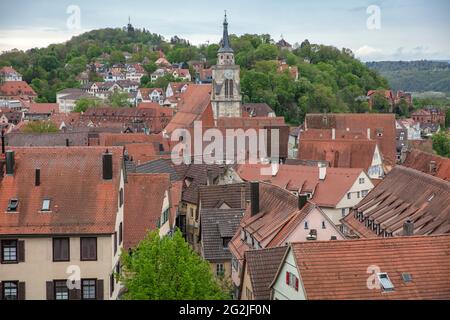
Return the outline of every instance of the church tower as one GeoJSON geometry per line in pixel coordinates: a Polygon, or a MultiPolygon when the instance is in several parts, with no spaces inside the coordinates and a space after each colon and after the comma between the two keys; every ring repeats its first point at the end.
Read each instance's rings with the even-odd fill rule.
{"type": "Polygon", "coordinates": [[[240,67],[235,64],[234,52],[230,45],[228,30],[227,14],[225,17],[223,25],[223,38],[221,42],[221,46],[218,52],[218,64],[212,67],[213,87],[211,100],[215,120],[222,117],[242,117],[241,101],[242,99],[240,89],[240,67]]]}

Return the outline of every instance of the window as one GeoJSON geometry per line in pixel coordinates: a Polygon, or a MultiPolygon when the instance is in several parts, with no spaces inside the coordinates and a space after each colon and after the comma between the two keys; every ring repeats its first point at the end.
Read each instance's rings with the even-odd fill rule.
{"type": "Polygon", "coordinates": [[[241,230],[241,240],[245,241],[246,239],[246,234],[244,230],[241,230]]]}
{"type": "Polygon", "coordinates": [[[117,252],[118,247],[117,242],[118,241],[117,232],[114,233],[113,243],[114,241],[113,247],[114,245],[114,254],[118,253],[117,252]]]}
{"type": "Polygon", "coordinates": [[[393,284],[386,273],[380,273],[378,274],[377,274],[379,282],[383,290],[383,291],[387,292],[390,291],[394,291],[394,286],[393,284]]]}
{"type": "Polygon", "coordinates": [[[69,300],[69,291],[67,285],[67,281],[65,280],[57,280],[59,281],[54,281],[54,296],[55,300],[69,300]]]}
{"type": "Polygon", "coordinates": [[[70,261],[70,239],[68,238],[54,238],[53,241],[53,261],[56,262],[65,262],[70,261]]]}
{"type": "Polygon", "coordinates": [[[167,209],[163,212],[162,217],[162,221],[161,225],[163,225],[168,221],[169,215],[169,209],[167,209]]]}
{"type": "Polygon", "coordinates": [[[226,98],[230,98],[233,97],[234,93],[234,87],[233,80],[225,80],[225,96],[226,98]]]}
{"type": "Polygon", "coordinates": [[[3,300],[18,300],[18,282],[16,281],[4,281],[3,280],[2,285],[3,300]]]}
{"type": "Polygon", "coordinates": [[[123,240],[123,226],[122,221],[119,225],[119,244],[122,244],[123,240]]]}
{"type": "Polygon", "coordinates": [[[191,218],[194,218],[194,212],[193,208],[190,208],[190,214],[191,218]]]}
{"type": "Polygon", "coordinates": [[[7,212],[17,212],[18,207],[19,203],[19,200],[14,198],[12,199],[10,199],[7,210],[7,212]]]}
{"type": "Polygon", "coordinates": [[[305,221],[304,225],[304,229],[307,230],[309,229],[309,225],[307,221],[305,221]]]}
{"type": "Polygon", "coordinates": [[[359,180],[359,184],[364,184],[365,182],[365,178],[360,178],[359,180]]]}
{"type": "Polygon", "coordinates": [[[96,261],[97,259],[97,238],[93,237],[89,237],[91,238],[80,238],[80,257],[81,261],[96,261]]]}
{"type": "Polygon", "coordinates": [[[361,196],[361,194],[358,190],[357,195],[358,200],[361,196]]]}
{"type": "Polygon", "coordinates": [[[85,300],[95,300],[96,298],[96,280],[94,279],[83,279],[81,285],[82,295],[82,299],[85,300]]]}
{"type": "Polygon", "coordinates": [[[363,190],[362,193],[362,197],[366,197],[367,196],[369,191],[367,190],[363,190]]]}
{"type": "Polygon", "coordinates": [[[2,253],[2,263],[14,263],[18,262],[18,241],[16,240],[3,240],[1,241],[2,253]]]}
{"type": "Polygon", "coordinates": [[[228,249],[228,245],[231,240],[231,237],[224,237],[223,239],[222,237],[223,247],[224,249],[228,249]]]}
{"type": "Polygon", "coordinates": [[[299,285],[299,281],[297,277],[292,273],[288,272],[286,272],[286,284],[290,287],[298,291],[299,285]]]}
{"type": "Polygon", "coordinates": [[[322,229],[326,229],[326,225],[325,221],[322,221],[322,229]]]}
{"type": "Polygon", "coordinates": [[[41,211],[46,212],[50,211],[50,205],[51,201],[48,199],[44,199],[42,205],[41,211]]]}
{"type": "Polygon", "coordinates": [[[346,215],[346,208],[342,208],[341,210],[342,214],[342,217],[345,217],[346,215]]]}
{"type": "Polygon", "coordinates": [[[124,203],[124,192],[123,188],[121,188],[119,194],[119,202],[120,202],[119,206],[122,207],[124,203]]]}
{"type": "Polygon", "coordinates": [[[347,195],[347,199],[349,199],[350,201],[351,197],[351,193],[348,193],[347,195]]]}
{"type": "Polygon", "coordinates": [[[224,264],[220,263],[216,264],[216,275],[219,276],[223,276],[224,274],[224,264]]]}
{"type": "Polygon", "coordinates": [[[114,292],[115,288],[115,277],[113,272],[110,276],[110,296],[112,296],[114,292]]]}
{"type": "Polygon", "coordinates": [[[238,261],[234,256],[232,259],[232,265],[233,269],[237,272],[239,271],[239,265],[238,261]]]}

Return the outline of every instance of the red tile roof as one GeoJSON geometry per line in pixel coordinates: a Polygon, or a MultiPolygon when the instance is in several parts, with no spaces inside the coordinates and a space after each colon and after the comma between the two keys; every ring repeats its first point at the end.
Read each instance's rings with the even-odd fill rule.
{"type": "Polygon", "coordinates": [[[395,114],[308,114],[306,117],[305,123],[307,130],[312,129],[326,129],[347,130],[351,132],[359,132],[362,134],[367,134],[367,129],[370,129],[371,139],[377,141],[386,162],[392,165],[396,163],[396,135],[395,114]]]}
{"type": "MultiPolygon", "coordinates": [[[[172,133],[174,130],[184,128],[189,128],[193,126],[194,121],[201,120],[207,111],[208,107],[212,112],[211,105],[211,85],[197,85],[191,84],[183,95],[181,100],[178,104],[178,111],[177,113],[166,127],[165,129],[168,133],[172,133]]],[[[213,120],[211,115],[204,125],[212,125],[213,120]]]]}
{"type": "Polygon", "coordinates": [[[29,112],[34,113],[48,113],[52,114],[60,112],[59,111],[59,105],[56,103],[31,103],[30,105],[29,112]]]}
{"type": "Polygon", "coordinates": [[[113,155],[113,179],[109,181],[102,179],[102,154],[106,151],[104,147],[72,147],[68,148],[54,147],[44,148],[11,148],[15,153],[15,172],[13,176],[4,176],[0,181],[0,234],[6,235],[67,234],[110,234],[114,232],[116,217],[118,210],[118,196],[123,148],[112,147],[108,149],[113,155]],[[5,212],[11,198],[19,199],[18,213],[9,213],[5,212]],[[47,198],[51,200],[51,213],[40,213],[43,200],[47,198]],[[35,186],[35,169],[40,169],[41,186],[35,186]]]}
{"type": "Polygon", "coordinates": [[[323,160],[329,162],[331,167],[342,168],[361,168],[367,171],[371,167],[373,160],[377,144],[377,142],[373,140],[310,140],[300,139],[298,155],[298,160],[323,160]]]}
{"type": "Polygon", "coordinates": [[[327,207],[335,207],[342,199],[351,188],[363,171],[362,169],[332,168],[327,168],[327,172],[325,180],[319,180],[319,167],[295,165],[280,165],[275,175],[261,175],[262,169],[266,169],[270,174],[271,170],[271,165],[247,165],[239,165],[236,170],[237,174],[245,181],[261,181],[268,182],[293,192],[298,192],[299,194],[312,193],[312,201],[320,206],[327,207]]]}
{"type": "Polygon", "coordinates": [[[403,235],[403,224],[408,220],[414,223],[414,234],[419,235],[441,234],[450,233],[450,182],[423,173],[406,167],[396,166],[386,177],[383,181],[376,186],[355,208],[353,212],[340,221],[360,237],[371,237],[384,236],[385,232],[396,236],[403,235]],[[379,232],[375,232],[372,227],[367,226],[368,220],[373,225],[379,225],[379,232]]]}
{"type": "MultiPolygon", "coordinates": [[[[450,182],[450,158],[446,158],[431,154],[427,153],[421,151],[416,149],[413,149],[407,153],[406,160],[402,165],[437,177],[450,182]],[[433,161],[435,165],[435,170],[430,171],[430,165],[433,161]]],[[[431,166],[434,167],[434,165],[431,166]]]]}
{"type": "Polygon", "coordinates": [[[291,245],[303,285],[305,289],[307,300],[399,300],[414,299],[418,300],[429,299],[450,299],[450,279],[448,275],[450,271],[450,235],[440,236],[405,237],[396,238],[294,243],[291,245]],[[387,273],[394,287],[394,291],[384,293],[381,288],[369,289],[367,285],[370,276],[377,272],[387,273]],[[405,282],[402,276],[406,273],[411,276],[412,282],[405,282]],[[370,266],[377,267],[378,271],[368,270],[370,266]]]}
{"type": "Polygon", "coordinates": [[[8,81],[1,84],[0,85],[0,95],[7,96],[30,96],[34,97],[37,96],[37,95],[33,89],[24,81],[8,81]]]}
{"type": "Polygon", "coordinates": [[[136,247],[140,241],[144,239],[148,232],[155,230],[157,227],[157,223],[162,214],[163,204],[166,192],[170,190],[170,174],[137,174],[133,173],[127,175],[127,182],[125,186],[124,217],[124,248],[127,250],[136,247]]]}

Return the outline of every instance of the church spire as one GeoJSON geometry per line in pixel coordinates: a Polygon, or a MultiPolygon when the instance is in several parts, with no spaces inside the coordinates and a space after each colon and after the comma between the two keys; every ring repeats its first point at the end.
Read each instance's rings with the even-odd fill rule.
{"type": "Polygon", "coordinates": [[[225,10],[225,14],[223,26],[223,37],[221,47],[219,50],[219,53],[234,53],[233,49],[230,46],[230,44],[228,32],[228,27],[227,14],[225,10]]]}

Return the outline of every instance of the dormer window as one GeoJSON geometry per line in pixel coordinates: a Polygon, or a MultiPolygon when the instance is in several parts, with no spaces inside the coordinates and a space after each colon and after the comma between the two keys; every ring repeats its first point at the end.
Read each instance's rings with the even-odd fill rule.
{"type": "Polygon", "coordinates": [[[50,199],[44,199],[42,205],[41,211],[46,212],[50,211],[50,207],[51,201],[50,199]]]}
{"type": "Polygon", "coordinates": [[[9,212],[17,212],[19,201],[18,199],[10,199],[7,210],[9,212]]]}
{"type": "Polygon", "coordinates": [[[231,237],[224,237],[223,239],[222,237],[223,247],[224,249],[228,249],[228,245],[231,240],[231,237]]]}

